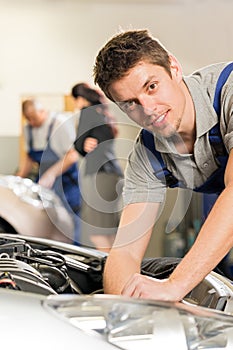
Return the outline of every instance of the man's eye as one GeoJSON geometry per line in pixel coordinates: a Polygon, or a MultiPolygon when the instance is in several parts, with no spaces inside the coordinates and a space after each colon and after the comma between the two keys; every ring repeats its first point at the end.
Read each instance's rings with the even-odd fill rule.
{"type": "Polygon", "coordinates": [[[149,85],[149,91],[153,91],[155,88],[156,90],[157,84],[155,83],[153,83],[149,85]]]}
{"type": "Polygon", "coordinates": [[[128,102],[127,103],[127,109],[131,111],[135,109],[136,105],[135,101],[130,101],[128,102]]]}
{"type": "Polygon", "coordinates": [[[134,110],[136,106],[136,102],[134,101],[126,101],[128,102],[123,102],[119,103],[120,108],[125,112],[125,113],[130,112],[134,110]]]}

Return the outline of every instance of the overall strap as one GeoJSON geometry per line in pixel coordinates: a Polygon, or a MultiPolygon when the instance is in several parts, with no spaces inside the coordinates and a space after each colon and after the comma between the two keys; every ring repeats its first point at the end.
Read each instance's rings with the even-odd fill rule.
{"type": "MultiPolygon", "coordinates": [[[[140,134],[144,145],[145,145],[148,157],[154,171],[154,175],[161,181],[169,187],[185,187],[183,183],[176,178],[167,168],[163,160],[160,152],[156,150],[154,142],[154,138],[153,134],[145,129],[142,129],[140,134]]],[[[220,131],[220,126],[218,122],[209,132],[209,140],[211,145],[215,149],[216,157],[219,162],[220,166],[225,166],[226,160],[227,152],[223,143],[222,138],[220,131]]],[[[222,88],[228,78],[230,74],[233,70],[233,62],[231,62],[221,72],[217,82],[216,87],[214,99],[213,106],[219,118],[220,117],[221,107],[221,94],[222,88]]]]}
{"type": "Polygon", "coordinates": [[[47,139],[47,141],[48,143],[52,132],[53,127],[55,123],[55,117],[53,117],[50,123],[48,130],[47,139]]]}
{"type": "Polygon", "coordinates": [[[154,137],[152,133],[145,129],[142,129],[140,133],[142,141],[146,149],[147,155],[154,171],[154,175],[163,183],[167,185],[165,186],[172,187],[184,187],[182,183],[174,176],[170,170],[168,170],[163,160],[160,152],[156,150],[154,142],[154,137]]]}
{"type": "Polygon", "coordinates": [[[29,145],[29,149],[30,151],[33,147],[33,143],[32,130],[32,126],[28,124],[27,126],[28,136],[28,141],[29,139],[28,143],[29,145]]]}
{"type": "MultiPolygon", "coordinates": [[[[32,149],[33,147],[33,141],[32,128],[33,128],[32,126],[28,124],[27,126],[28,134],[28,138],[29,142],[28,140],[29,148],[32,149]]],[[[50,136],[52,132],[53,127],[55,123],[55,118],[53,117],[49,126],[46,140],[47,140],[48,143],[50,136]]]]}
{"type": "Polygon", "coordinates": [[[225,84],[229,76],[233,70],[233,62],[231,62],[223,69],[218,79],[215,91],[213,106],[218,116],[220,116],[221,108],[221,93],[223,85],[225,84]]]}
{"type": "MultiPolygon", "coordinates": [[[[221,110],[221,96],[222,88],[226,82],[229,76],[233,70],[233,62],[231,62],[223,69],[218,79],[216,86],[214,99],[213,106],[218,116],[218,118],[220,118],[221,110]]],[[[227,152],[223,142],[220,130],[220,125],[218,122],[209,132],[209,140],[211,145],[215,150],[216,153],[216,157],[220,163],[221,165],[222,161],[222,156],[228,155],[227,154],[227,152]]]]}

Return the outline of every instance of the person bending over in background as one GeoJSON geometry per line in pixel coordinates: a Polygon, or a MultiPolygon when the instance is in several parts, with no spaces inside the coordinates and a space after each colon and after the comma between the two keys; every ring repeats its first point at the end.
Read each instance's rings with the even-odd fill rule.
{"type": "Polygon", "coordinates": [[[94,67],[94,80],[110,100],[114,101],[126,114],[142,128],[128,161],[123,192],[125,206],[123,210],[119,227],[113,247],[107,259],[104,274],[104,289],[106,293],[121,294],[127,296],[174,301],[179,301],[186,295],[210,273],[233,246],[233,217],[232,213],[233,193],[233,73],[233,63],[221,63],[202,68],[187,77],[183,76],[181,65],[175,57],[170,53],[145,29],[122,32],[110,39],[98,53],[94,67]],[[179,186],[201,192],[216,193],[218,197],[204,223],[193,245],[174,270],[168,277],[160,280],[141,274],[141,265],[157,215],[159,206],[164,200],[167,186],[173,187],[179,186]],[[148,145],[154,154],[157,149],[157,163],[160,167],[159,171],[155,171],[150,162],[147,149],[148,140],[153,141],[154,145],[148,145]]]}
{"type": "Polygon", "coordinates": [[[74,148],[73,143],[75,139],[75,129],[69,121],[64,115],[50,112],[45,109],[40,102],[33,99],[27,99],[22,104],[22,112],[26,120],[24,131],[26,154],[23,161],[15,175],[22,177],[28,177],[35,162],[39,165],[38,176],[36,180],[41,186],[54,190],[61,199],[65,207],[72,215],[75,224],[74,243],[79,245],[80,235],[80,221],[78,215],[80,207],[80,192],[78,182],[78,167],[77,169],[78,154],[74,148]]]}
{"type": "Polygon", "coordinates": [[[79,83],[72,87],[71,94],[75,100],[75,107],[81,109],[77,134],[77,138],[74,144],[76,149],[84,158],[80,164],[81,180],[82,205],[81,211],[82,225],[81,223],[83,241],[86,245],[88,241],[97,249],[108,252],[112,245],[119,222],[119,199],[121,195],[121,191],[119,182],[123,176],[121,168],[116,158],[114,141],[118,131],[113,117],[108,111],[106,102],[102,94],[96,90],[91,88],[85,83],[79,83]]]}

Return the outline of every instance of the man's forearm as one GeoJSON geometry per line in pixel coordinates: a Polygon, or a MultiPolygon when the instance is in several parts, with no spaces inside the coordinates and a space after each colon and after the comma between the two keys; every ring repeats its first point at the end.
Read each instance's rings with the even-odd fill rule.
{"type": "Polygon", "coordinates": [[[140,267],[134,260],[130,259],[128,254],[119,253],[117,249],[113,249],[110,256],[108,257],[105,265],[104,274],[104,292],[108,294],[120,294],[125,284],[133,273],[140,271],[140,267]]]}
{"type": "Polygon", "coordinates": [[[120,294],[125,284],[134,273],[140,272],[141,262],[146,250],[148,243],[150,239],[154,223],[156,218],[159,205],[158,203],[135,203],[129,205],[123,210],[117,235],[112,249],[106,263],[104,275],[104,288],[106,293],[115,294],[120,294]]]}
{"type": "Polygon", "coordinates": [[[19,166],[19,169],[15,172],[15,176],[26,177],[27,177],[31,170],[33,165],[33,161],[27,154],[24,159],[22,161],[19,166]]]}
{"type": "Polygon", "coordinates": [[[233,245],[233,230],[232,209],[231,209],[233,201],[233,188],[231,187],[224,190],[216,202],[201,230],[194,244],[190,250],[182,260],[170,277],[170,278],[179,288],[183,290],[183,296],[195,287],[198,283],[202,281],[208,273],[216,267],[216,266],[229,251],[233,245]]]}
{"type": "Polygon", "coordinates": [[[78,153],[74,150],[70,150],[63,158],[51,166],[49,170],[54,173],[54,177],[57,177],[61,175],[67,171],[73,164],[77,163],[78,159],[78,153]]]}

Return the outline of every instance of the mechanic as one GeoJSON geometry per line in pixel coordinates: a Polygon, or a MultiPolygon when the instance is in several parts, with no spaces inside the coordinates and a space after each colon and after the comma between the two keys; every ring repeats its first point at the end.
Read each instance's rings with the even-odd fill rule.
{"type": "Polygon", "coordinates": [[[129,157],[125,174],[124,197],[125,205],[114,244],[106,262],[104,274],[104,289],[106,293],[119,294],[126,296],[173,301],[179,301],[205,278],[225,256],[233,246],[233,216],[231,211],[233,200],[233,174],[231,170],[233,165],[233,83],[232,64],[224,63],[214,64],[203,68],[188,76],[183,76],[181,65],[175,57],[156,39],[146,29],[121,32],[110,39],[99,52],[96,58],[94,69],[94,79],[109,99],[116,103],[133,121],[143,128],[129,157]],[[193,245],[167,278],[159,279],[141,274],[141,264],[151,236],[160,205],[164,200],[167,186],[179,186],[201,192],[216,193],[218,196],[193,245]],[[157,164],[161,163],[163,177],[159,176],[159,172],[153,168],[144,144],[150,139],[151,133],[157,152],[157,164]],[[209,136],[210,130],[213,135],[213,139],[217,139],[215,148],[209,136]],[[221,87],[216,89],[216,84],[221,75],[221,87]],[[221,132],[216,131],[214,126],[220,126],[221,132]],[[160,163],[159,154],[162,159],[160,163]]]}
{"type": "Polygon", "coordinates": [[[24,129],[25,142],[27,152],[15,175],[22,177],[28,177],[35,163],[39,164],[39,169],[38,176],[36,180],[41,186],[54,190],[61,199],[65,207],[69,211],[73,218],[75,226],[74,243],[79,245],[80,233],[80,221],[79,217],[80,203],[80,191],[78,183],[78,168],[77,164],[78,158],[78,154],[74,148],[73,143],[75,139],[75,129],[70,118],[64,115],[46,110],[41,103],[33,99],[27,99],[22,104],[22,112],[27,122],[24,129]]]}

